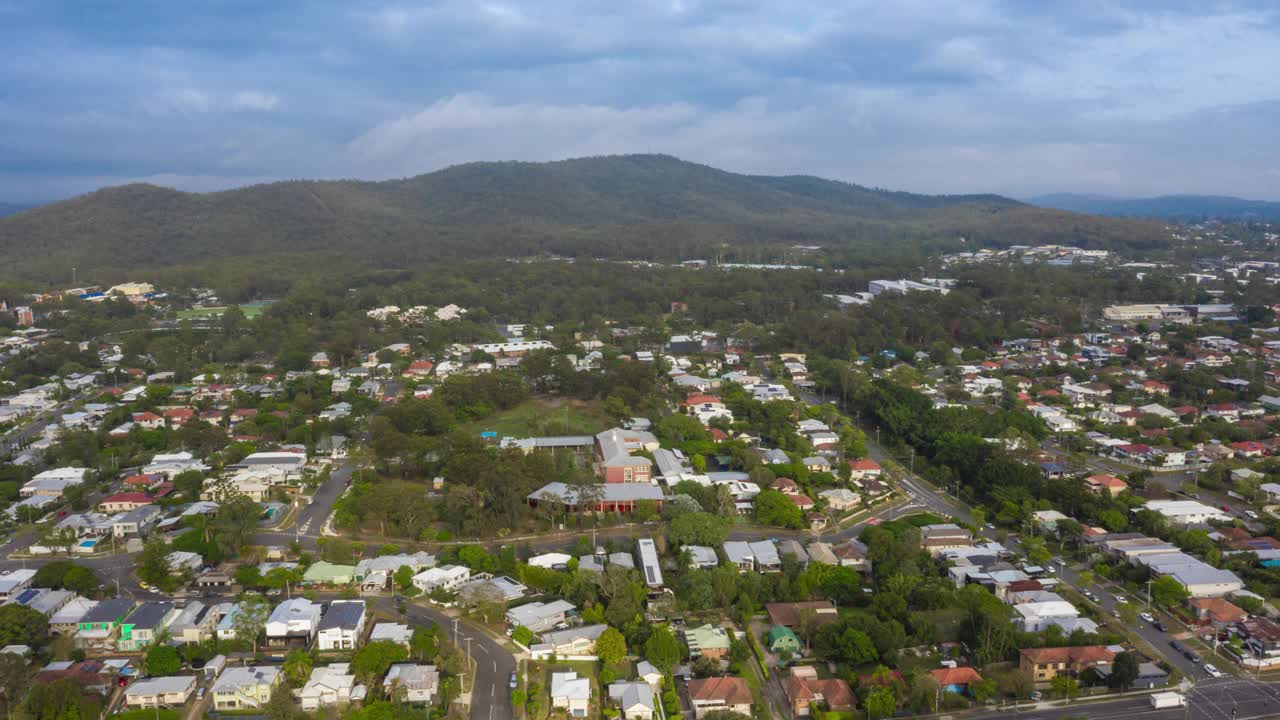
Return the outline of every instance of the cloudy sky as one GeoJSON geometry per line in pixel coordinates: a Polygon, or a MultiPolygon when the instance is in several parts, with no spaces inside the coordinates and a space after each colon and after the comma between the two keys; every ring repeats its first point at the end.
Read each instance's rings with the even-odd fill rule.
{"type": "Polygon", "coordinates": [[[740,172],[813,174],[871,185],[926,192],[997,192],[1022,196],[1057,190],[1145,196],[1179,191],[1280,199],[1280,2],[1179,1],[815,0],[438,0],[201,0],[0,0],[0,201],[42,201],[137,179],[196,191],[297,177],[382,179],[412,175],[471,160],[536,159],[658,151],[740,172]]]}

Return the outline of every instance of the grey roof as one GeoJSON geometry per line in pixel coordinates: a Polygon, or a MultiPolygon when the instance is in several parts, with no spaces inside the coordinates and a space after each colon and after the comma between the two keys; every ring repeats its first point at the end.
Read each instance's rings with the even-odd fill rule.
{"type": "MultiPolygon", "coordinates": [[[[601,489],[600,502],[623,502],[645,500],[661,501],[663,497],[661,489],[648,483],[607,483],[597,486],[601,489]]],[[[576,498],[577,490],[561,482],[553,482],[528,495],[528,499],[536,501],[541,499],[544,494],[550,494],[559,498],[569,504],[576,504],[576,498]]]]}
{"type": "Polygon", "coordinates": [[[543,643],[558,645],[569,643],[577,639],[584,638],[592,640],[597,640],[609,626],[604,624],[595,624],[576,627],[563,630],[544,633],[540,638],[543,643]]]}
{"type": "Polygon", "coordinates": [[[609,686],[609,693],[611,698],[615,699],[624,711],[637,705],[643,706],[651,710],[655,708],[652,688],[645,682],[616,682],[609,686]]]}
{"type": "Polygon", "coordinates": [[[337,628],[342,629],[355,629],[366,610],[364,601],[336,601],[332,603],[322,617],[317,629],[321,630],[337,628]]]}
{"type": "Polygon", "coordinates": [[[189,692],[193,689],[196,681],[195,676],[169,676],[165,677],[152,677],[134,682],[126,691],[126,695],[138,696],[153,695],[160,695],[189,692]]]}
{"type": "Polygon", "coordinates": [[[118,597],[101,601],[81,617],[80,623],[98,623],[113,622],[123,617],[136,607],[136,602],[130,598],[124,597],[118,597]]]}
{"type": "Polygon", "coordinates": [[[118,517],[114,518],[113,522],[116,524],[133,523],[144,523],[162,514],[162,510],[158,506],[152,505],[142,505],[131,510],[118,517]]]}
{"type": "Polygon", "coordinates": [[[174,609],[174,603],[165,601],[149,601],[136,608],[122,623],[132,625],[136,629],[156,629],[174,609]]]}
{"type": "Polygon", "coordinates": [[[758,563],[765,565],[773,565],[780,564],[780,559],[778,555],[776,546],[769,540],[749,542],[749,545],[752,553],[758,563]]]}
{"type": "Polygon", "coordinates": [[[726,541],[723,546],[727,560],[732,563],[740,563],[744,561],[749,561],[754,562],[754,555],[749,544],[743,541],[726,541]]]}
{"type": "Polygon", "coordinates": [[[684,548],[689,553],[693,563],[696,565],[714,565],[718,564],[719,560],[714,549],[709,547],[691,545],[684,548]]]}

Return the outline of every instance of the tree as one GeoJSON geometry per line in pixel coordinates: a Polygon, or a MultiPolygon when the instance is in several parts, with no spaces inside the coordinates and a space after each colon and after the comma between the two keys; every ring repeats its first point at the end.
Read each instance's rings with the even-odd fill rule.
{"type": "Polygon", "coordinates": [[[513,631],[511,636],[513,641],[526,647],[530,647],[536,639],[536,637],[532,630],[522,625],[516,627],[513,631]]]}
{"type": "Polygon", "coordinates": [[[625,639],[621,632],[612,627],[608,627],[601,634],[596,642],[596,653],[600,660],[607,666],[620,662],[626,655],[626,644],[625,639]]]}
{"type": "Polygon", "coordinates": [[[139,577],[144,581],[162,588],[167,587],[171,577],[171,569],[168,559],[169,549],[165,542],[159,539],[155,539],[147,542],[137,559],[136,570],[139,577]]]}
{"type": "Polygon", "coordinates": [[[384,675],[389,667],[394,663],[403,661],[408,659],[408,652],[401,644],[391,641],[376,641],[367,644],[355,652],[351,660],[351,668],[354,674],[370,682],[384,675]]]}
{"type": "MultiPolygon", "coordinates": [[[[82,688],[72,679],[62,679],[49,683],[40,683],[33,686],[23,700],[17,717],[32,720],[96,720],[102,711],[101,703],[91,696],[85,695],[82,688]]],[[[5,699],[7,702],[9,693],[5,692],[5,699]]]]}
{"type": "Polygon", "coordinates": [[[289,687],[283,683],[276,686],[272,691],[269,699],[265,707],[266,714],[269,720],[294,720],[307,717],[296,705],[289,687]]]}
{"type": "Polygon", "coordinates": [[[692,545],[718,546],[724,543],[728,535],[728,522],[723,518],[707,512],[692,512],[678,515],[672,520],[668,529],[668,539],[673,546],[692,545]]]}
{"type": "Polygon", "coordinates": [[[1110,687],[1125,690],[1129,688],[1138,677],[1139,673],[1139,662],[1137,657],[1134,653],[1125,651],[1119,654],[1114,658],[1110,676],[1108,680],[1110,687]]]}
{"type": "Polygon", "coordinates": [[[1079,682],[1074,678],[1063,675],[1060,675],[1053,678],[1051,682],[1051,688],[1053,692],[1069,700],[1073,699],[1078,696],[1080,691],[1079,682]]]}
{"type": "Polygon", "coordinates": [[[1165,575],[1154,580],[1149,587],[1152,601],[1159,605],[1166,607],[1172,607],[1182,604],[1191,596],[1186,588],[1172,576],[1165,575]]]}
{"type": "Polygon", "coordinates": [[[886,718],[892,716],[896,710],[897,704],[893,691],[890,687],[882,686],[876,686],[869,692],[864,703],[868,715],[872,718],[886,718]]]}
{"type": "Polygon", "coordinates": [[[394,572],[393,579],[398,589],[403,590],[408,590],[414,587],[412,580],[414,573],[412,568],[407,565],[402,565],[394,572]]]}
{"type": "Polygon", "coordinates": [[[410,649],[414,657],[420,662],[432,659],[437,655],[438,631],[436,625],[429,628],[420,626],[415,627],[410,638],[410,649]]]}
{"type": "Polygon", "coordinates": [[[653,630],[645,643],[645,658],[657,669],[665,675],[668,675],[679,661],[682,653],[679,643],[668,625],[660,625],[653,630]]]}
{"type": "Polygon", "coordinates": [[[161,643],[154,643],[148,649],[143,662],[148,675],[154,677],[168,676],[177,674],[182,669],[182,661],[178,652],[174,647],[161,643]]]}
{"type": "Polygon", "coordinates": [[[282,670],[291,687],[300,687],[306,683],[314,667],[314,660],[311,654],[303,650],[296,650],[289,653],[283,665],[282,670]]]}
{"type": "Polygon", "coordinates": [[[44,645],[48,638],[48,618],[42,613],[26,606],[14,603],[0,606],[0,645],[20,644],[36,647],[44,645]]]}
{"type": "Polygon", "coordinates": [[[237,607],[232,624],[236,638],[242,642],[250,643],[255,653],[258,638],[264,630],[265,626],[273,607],[272,602],[263,595],[251,594],[246,597],[237,607]]]}
{"type": "Polygon", "coordinates": [[[759,524],[781,527],[798,528],[802,525],[803,514],[799,507],[785,494],[771,488],[766,488],[757,495],[754,502],[755,519],[759,524]]]}
{"type": "Polygon", "coordinates": [[[974,700],[980,703],[984,703],[994,697],[997,691],[997,681],[993,678],[987,678],[970,686],[970,691],[974,700]]]}

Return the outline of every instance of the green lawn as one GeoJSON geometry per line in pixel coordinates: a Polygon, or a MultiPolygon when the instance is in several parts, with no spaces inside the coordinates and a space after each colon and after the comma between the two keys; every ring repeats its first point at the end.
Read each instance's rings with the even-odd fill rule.
{"type": "Polygon", "coordinates": [[[496,432],[499,437],[521,437],[567,435],[592,435],[614,425],[602,411],[597,402],[551,401],[535,399],[480,421],[467,424],[463,429],[475,433],[490,431],[496,432]]]}
{"type": "Polygon", "coordinates": [[[183,716],[179,710],[163,708],[158,710],[154,709],[145,709],[139,708],[120,712],[112,716],[116,720],[179,720],[183,716]]]}
{"type": "MultiPolygon", "coordinates": [[[[189,319],[210,319],[221,316],[226,307],[209,307],[190,309],[178,310],[176,314],[179,320],[189,319]]],[[[249,303],[238,305],[246,318],[253,319],[261,315],[271,303],[267,301],[249,303]]]]}

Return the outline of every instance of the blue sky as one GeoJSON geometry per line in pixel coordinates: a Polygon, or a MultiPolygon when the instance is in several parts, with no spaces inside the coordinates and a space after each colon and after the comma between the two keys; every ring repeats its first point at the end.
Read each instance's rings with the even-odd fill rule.
{"type": "Polygon", "coordinates": [[[803,173],[920,192],[997,192],[1020,196],[1057,191],[1142,195],[1182,192],[1232,194],[1280,201],[1280,4],[1193,2],[861,0],[630,0],[354,1],[0,0],[0,201],[42,201],[137,179],[197,191],[297,177],[381,179],[408,176],[472,160],[537,160],[632,152],[662,152],[744,173],[803,173]]]}

